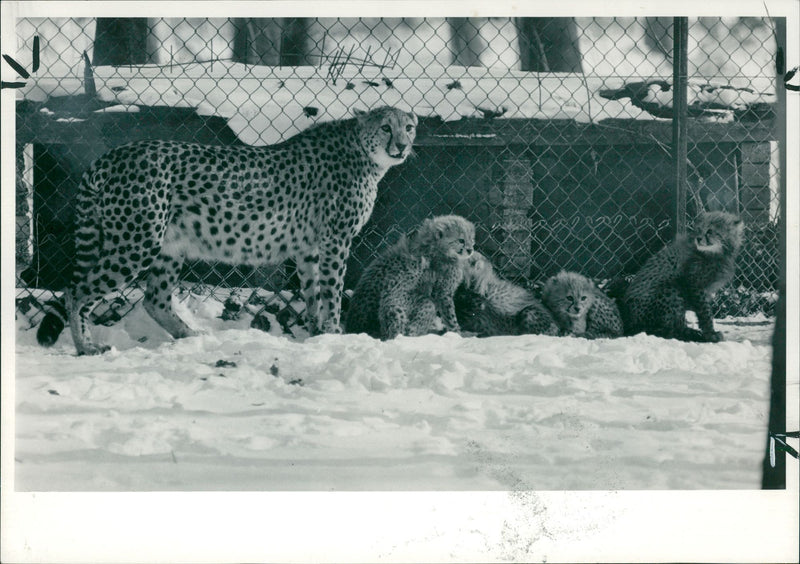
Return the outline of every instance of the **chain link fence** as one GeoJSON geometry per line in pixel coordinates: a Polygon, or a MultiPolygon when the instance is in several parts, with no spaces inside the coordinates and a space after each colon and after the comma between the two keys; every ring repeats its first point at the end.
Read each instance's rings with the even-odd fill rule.
{"type": "MultiPolygon", "coordinates": [[[[387,103],[415,111],[420,118],[415,158],[391,170],[383,181],[373,215],[352,248],[345,288],[351,288],[375,254],[430,215],[457,213],[477,226],[477,246],[506,277],[531,287],[562,269],[578,271],[602,283],[631,274],[679,230],[677,191],[672,154],[672,80],[674,60],[673,18],[481,18],[327,19],[78,18],[17,20],[17,61],[24,71],[17,92],[17,316],[33,326],[41,320],[43,302],[63,290],[72,270],[74,207],[80,176],[93,160],[114,146],[140,139],[159,138],[217,144],[270,145],[319,121],[349,117],[353,111],[387,103]]],[[[701,209],[731,211],[746,220],[746,244],[738,262],[736,280],[717,295],[717,315],[773,314],[779,271],[780,208],[775,120],[775,31],[770,18],[690,18],[688,36],[688,173],[685,208],[688,221],[701,209]]],[[[225,303],[222,316],[238,316],[241,308],[272,313],[286,329],[298,321],[297,285],[292,264],[251,267],[189,261],[183,273],[179,297],[194,293],[225,303]]],[[[118,321],[141,297],[136,282],[95,310],[95,322],[118,321]]]]}

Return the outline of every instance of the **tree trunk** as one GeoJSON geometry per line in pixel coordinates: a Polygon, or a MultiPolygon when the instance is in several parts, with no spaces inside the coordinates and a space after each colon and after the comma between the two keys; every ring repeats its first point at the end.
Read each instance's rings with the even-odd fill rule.
{"type": "Polygon", "coordinates": [[[521,64],[521,70],[526,71],[553,72],[582,72],[581,57],[578,40],[577,28],[573,18],[517,18],[521,64]]]}
{"type": "Polygon", "coordinates": [[[248,64],[276,66],[280,65],[281,31],[281,20],[273,18],[235,18],[234,23],[235,31],[233,57],[234,61],[248,64]]]}
{"type": "Polygon", "coordinates": [[[485,41],[480,34],[481,19],[477,18],[447,18],[451,31],[451,42],[452,64],[468,67],[472,67],[481,66],[480,56],[487,46],[485,41]]]}
{"type": "Polygon", "coordinates": [[[311,54],[312,47],[309,34],[310,22],[308,18],[283,18],[282,26],[280,64],[286,66],[293,66],[312,65],[311,54]]]}
{"type": "Polygon", "coordinates": [[[235,32],[233,57],[235,61],[250,64],[274,66],[297,66],[314,64],[311,53],[313,47],[309,34],[309,18],[238,18],[234,20],[235,32]]]}
{"type": "Polygon", "coordinates": [[[105,65],[118,66],[133,64],[144,64],[148,62],[147,46],[148,26],[148,18],[97,18],[96,32],[92,65],[97,66],[105,65]]]}

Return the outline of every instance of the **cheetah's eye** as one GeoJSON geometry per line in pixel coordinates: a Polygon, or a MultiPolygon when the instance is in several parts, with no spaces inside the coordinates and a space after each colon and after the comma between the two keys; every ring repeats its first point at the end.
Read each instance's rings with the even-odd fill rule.
{"type": "Polygon", "coordinates": [[[567,296],[566,298],[568,302],[572,303],[574,302],[574,298],[571,296],[567,296]]]}
{"type": "Polygon", "coordinates": [[[391,127],[387,124],[385,124],[381,126],[381,130],[387,133],[391,133],[391,127]]]}
{"type": "Polygon", "coordinates": [[[587,296],[581,296],[581,301],[585,301],[587,298],[587,296]]]}
{"type": "Polygon", "coordinates": [[[465,240],[463,238],[459,238],[457,242],[462,245],[466,244],[465,243],[465,240]]]}
{"type": "Polygon", "coordinates": [[[406,132],[410,132],[414,130],[414,126],[410,124],[409,123],[406,127],[406,132]]]}

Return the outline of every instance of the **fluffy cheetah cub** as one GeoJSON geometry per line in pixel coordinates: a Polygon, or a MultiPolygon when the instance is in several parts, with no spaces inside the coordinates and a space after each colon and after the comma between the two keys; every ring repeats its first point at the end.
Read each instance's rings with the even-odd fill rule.
{"type": "Polygon", "coordinates": [[[542,297],[545,304],[554,316],[562,335],[573,335],[588,338],[610,338],[622,336],[623,326],[616,303],[598,289],[592,281],[577,273],[563,271],[547,280],[543,288],[542,297]]]}
{"type": "Polygon", "coordinates": [[[507,335],[535,334],[558,335],[558,328],[549,312],[531,291],[510,282],[497,275],[490,261],[479,252],[475,252],[465,268],[464,281],[457,291],[455,297],[456,312],[462,329],[476,333],[480,337],[507,335]]]}
{"type": "Polygon", "coordinates": [[[744,223],[734,215],[722,212],[710,212],[702,215],[696,220],[693,232],[688,236],[681,236],[649,259],[631,281],[621,302],[626,333],[632,335],[643,331],[651,335],[688,341],[715,342],[722,340],[722,334],[715,331],[709,296],[729,281],[734,273],[735,260],[743,241],[744,223]],[[688,327],[686,321],[686,310],[693,310],[697,315],[699,330],[688,327]]]}
{"type": "Polygon", "coordinates": [[[460,216],[450,215],[427,219],[409,237],[404,237],[371,263],[361,276],[350,302],[345,328],[348,333],[366,333],[376,338],[391,339],[399,335],[416,336],[434,331],[437,314],[448,331],[460,331],[452,298],[463,277],[463,265],[472,254],[475,234],[473,224],[460,216]]]}

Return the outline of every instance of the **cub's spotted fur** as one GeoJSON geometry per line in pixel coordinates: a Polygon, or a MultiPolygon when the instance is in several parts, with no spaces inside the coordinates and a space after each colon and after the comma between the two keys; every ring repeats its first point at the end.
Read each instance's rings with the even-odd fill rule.
{"type": "MultiPolygon", "coordinates": [[[[108,348],[93,343],[87,324],[87,315],[102,297],[129,284],[140,272],[149,271],[144,308],[175,339],[194,333],[173,311],[170,299],[185,258],[257,265],[294,258],[306,304],[307,326],[312,333],[338,332],[343,279],[352,241],[370,216],[376,197],[379,182],[389,168],[405,161],[415,138],[417,119],[413,114],[385,106],[354,118],[317,125],[277,145],[265,147],[211,146],[165,141],[143,141],[116,148],[95,162],[83,177],[77,203],[76,260],[73,278],[66,294],[69,323],[78,354],[96,354],[108,348]]],[[[38,335],[41,344],[53,344],[57,327],[48,321],[38,335]]]]}
{"type": "Polygon", "coordinates": [[[608,297],[589,279],[577,273],[562,271],[545,282],[542,292],[543,301],[554,317],[562,335],[573,335],[591,339],[620,337],[623,333],[623,326],[619,311],[614,301],[608,297]]]}
{"type": "Polygon", "coordinates": [[[642,332],[666,338],[673,338],[686,341],[717,342],[722,339],[721,333],[715,331],[709,299],[710,295],[729,281],[733,275],[736,258],[743,241],[744,223],[732,214],[721,212],[710,212],[700,216],[696,221],[693,232],[687,236],[681,236],[649,259],[633,278],[625,291],[621,306],[626,333],[630,335],[642,332]],[[693,310],[697,315],[700,330],[687,327],[686,310],[693,310]]]}
{"type": "Polygon", "coordinates": [[[472,332],[482,337],[505,335],[535,334],[558,335],[558,328],[549,312],[532,292],[502,278],[496,274],[490,261],[482,253],[475,252],[465,269],[464,281],[457,291],[454,300],[459,322],[463,330],[472,332]]]}
{"type": "Polygon", "coordinates": [[[353,293],[346,319],[346,330],[350,333],[366,333],[376,338],[390,339],[399,335],[416,336],[434,331],[437,315],[447,331],[460,331],[453,302],[453,296],[463,277],[463,265],[472,254],[474,243],[474,226],[464,218],[450,215],[428,219],[408,238],[404,237],[380,256],[364,271],[353,293]]]}

